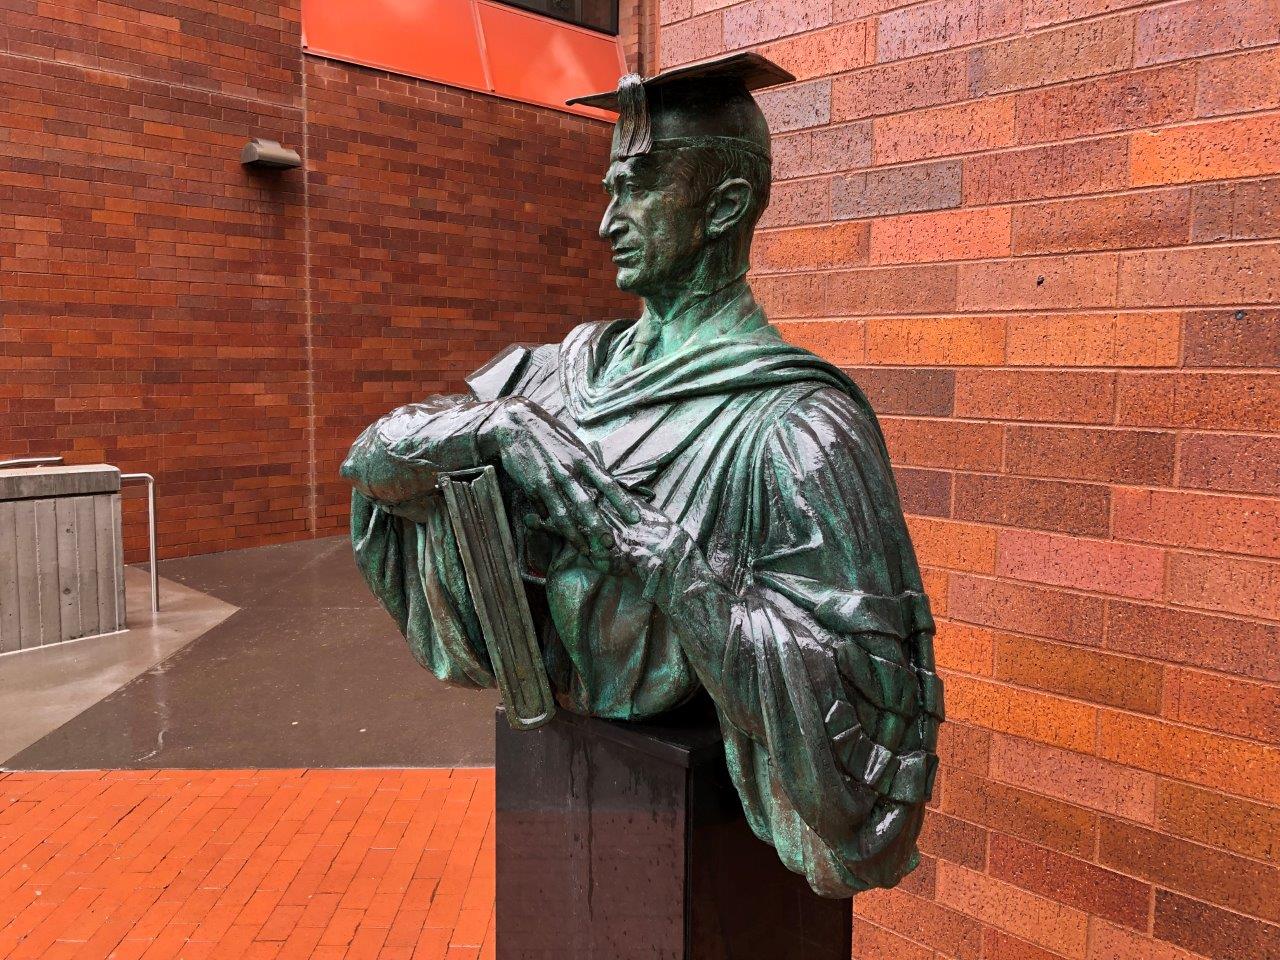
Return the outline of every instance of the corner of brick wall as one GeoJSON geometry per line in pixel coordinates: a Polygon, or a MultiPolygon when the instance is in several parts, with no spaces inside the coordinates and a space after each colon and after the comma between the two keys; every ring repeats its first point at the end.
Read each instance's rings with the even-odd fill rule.
{"type": "MultiPolygon", "coordinates": [[[[300,0],[268,0],[244,6],[204,0],[175,4],[74,0],[65,4],[6,3],[0,19],[0,457],[62,453],[72,463],[104,461],[157,475],[160,556],[173,557],[339,533],[346,525],[348,490],[336,475],[343,453],[363,425],[401,403],[460,386],[465,372],[511,341],[556,339],[573,325],[633,308],[613,287],[606,247],[595,237],[610,128],[601,122],[306,55],[301,51],[300,0]],[[251,136],[270,136],[303,153],[308,169],[253,175],[238,164],[240,148],[251,136]]],[[[126,559],[145,558],[145,513],[140,492],[125,496],[126,559]]],[[[639,21],[633,16],[623,28],[637,52],[639,21]]]]}
{"type": "Polygon", "coordinates": [[[756,48],[796,73],[797,83],[759,96],[775,133],[775,197],[754,247],[754,287],[787,337],[849,368],[880,412],[939,623],[936,652],[948,685],[941,785],[923,837],[924,863],[899,889],[857,897],[856,956],[865,960],[1275,960],[1280,939],[1280,627],[1280,309],[1280,6],[1273,0],[925,0],[661,0],[660,60],[665,67],[735,49],[756,48]]]}

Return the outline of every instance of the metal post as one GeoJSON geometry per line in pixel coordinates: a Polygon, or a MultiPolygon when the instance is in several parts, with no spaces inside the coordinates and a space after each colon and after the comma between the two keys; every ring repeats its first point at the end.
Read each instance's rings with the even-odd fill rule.
{"type": "Polygon", "coordinates": [[[159,613],[159,584],[157,560],[156,512],[155,489],[155,481],[153,476],[147,473],[133,473],[129,474],[121,474],[121,481],[138,480],[144,480],[147,486],[148,522],[151,599],[151,613],[159,613]]]}

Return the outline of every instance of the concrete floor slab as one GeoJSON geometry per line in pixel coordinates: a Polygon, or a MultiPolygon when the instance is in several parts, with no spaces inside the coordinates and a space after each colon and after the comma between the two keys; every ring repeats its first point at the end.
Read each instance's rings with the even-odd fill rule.
{"type": "Polygon", "coordinates": [[[163,578],[160,584],[162,610],[157,614],[151,613],[148,576],[144,569],[125,568],[128,631],[54,644],[0,656],[0,765],[163,660],[234,613],[237,607],[194,589],[163,578]]]}
{"type": "Polygon", "coordinates": [[[162,562],[164,576],[241,608],[167,659],[144,670],[126,684],[9,759],[10,770],[315,767],[448,767],[492,764],[493,751],[492,714],[498,700],[496,692],[444,686],[414,660],[394,621],[378,606],[355,568],[347,538],[339,537],[162,562]]]}

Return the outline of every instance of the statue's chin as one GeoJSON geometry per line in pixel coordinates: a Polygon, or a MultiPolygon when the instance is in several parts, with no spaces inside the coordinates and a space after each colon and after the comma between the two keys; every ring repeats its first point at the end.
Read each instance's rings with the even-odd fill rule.
{"type": "Polygon", "coordinates": [[[640,271],[633,268],[624,267],[620,267],[617,272],[616,277],[616,284],[619,289],[625,292],[634,293],[638,293],[642,278],[640,271]]]}

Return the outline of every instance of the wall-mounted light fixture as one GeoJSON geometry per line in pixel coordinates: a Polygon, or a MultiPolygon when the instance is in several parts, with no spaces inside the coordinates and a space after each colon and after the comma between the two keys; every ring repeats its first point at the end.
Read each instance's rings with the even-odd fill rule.
{"type": "Polygon", "coordinates": [[[296,151],[283,147],[278,141],[262,138],[255,138],[246,144],[241,153],[241,163],[245,166],[257,169],[287,169],[301,166],[301,158],[296,151]]]}

